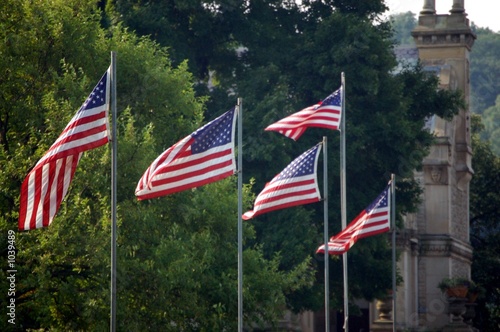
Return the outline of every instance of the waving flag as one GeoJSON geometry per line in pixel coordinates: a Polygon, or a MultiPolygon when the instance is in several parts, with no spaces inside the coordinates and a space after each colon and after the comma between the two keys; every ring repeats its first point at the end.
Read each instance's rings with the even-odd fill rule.
{"type": "Polygon", "coordinates": [[[258,215],[263,214],[268,212],[293,206],[317,202],[321,200],[317,182],[317,163],[322,144],[320,143],[299,156],[280,173],[272,179],[272,181],[266,185],[263,191],[258,195],[254,204],[254,209],[243,214],[242,219],[248,220],[258,215]]]}
{"type": "Polygon", "coordinates": [[[315,105],[308,107],[303,110],[293,114],[265,128],[266,131],[276,131],[296,141],[305,131],[309,127],[320,127],[334,130],[338,130],[341,118],[342,100],[342,89],[341,87],[321,102],[315,105]]]}
{"type": "Polygon", "coordinates": [[[109,102],[109,68],[80,109],[71,120],[56,141],[38,162],[25,179],[21,188],[20,203],[19,230],[26,230],[47,227],[52,221],[59,207],[67,192],[74,175],[77,166],[83,152],[98,147],[107,143],[109,130],[108,118],[109,102]]]}
{"type": "Polygon", "coordinates": [[[135,194],[139,200],[154,198],[200,186],[223,179],[234,174],[236,168],[234,158],[234,139],[236,115],[235,107],[180,141],[161,154],[149,167],[141,178],[136,188],[135,194]]]}
{"type": "MultiPolygon", "coordinates": [[[[359,239],[387,232],[390,230],[390,183],[383,192],[364,210],[342,231],[338,234],[330,239],[328,243],[328,248],[329,254],[340,255],[348,251],[359,239]]],[[[325,250],[325,246],[323,245],[318,248],[316,253],[320,253],[324,254],[325,250]]]]}

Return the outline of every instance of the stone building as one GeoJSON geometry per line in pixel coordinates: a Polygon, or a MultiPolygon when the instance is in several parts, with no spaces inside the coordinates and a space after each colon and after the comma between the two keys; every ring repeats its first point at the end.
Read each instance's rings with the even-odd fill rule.
{"type": "MultiPolygon", "coordinates": [[[[398,289],[396,297],[396,325],[398,330],[411,329],[466,331],[471,329],[463,321],[463,316],[449,314],[458,304],[448,300],[437,287],[439,282],[446,277],[470,277],[472,250],[469,240],[469,185],[473,172],[471,164],[470,113],[468,109],[462,109],[450,122],[434,116],[429,122],[429,129],[436,135],[436,142],[432,147],[430,153],[423,161],[423,171],[415,174],[422,186],[423,192],[422,202],[417,214],[406,217],[404,229],[400,231],[397,238],[398,248],[401,253],[398,264],[399,269],[403,275],[404,283],[398,289]]],[[[474,42],[475,36],[470,27],[464,5],[464,0],[454,0],[449,14],[441,15],[436,14],[435,0],[425,0],[418,19],[418,25],[412,32],[418,53],[418,57],[429,72],[438,75],[441,89],[461,89],[468,105],[470,92],[469,71],[469,55],[474,42]]],[[[371,329],[376,331],[378,324],[374,322],[371,329]]]]}

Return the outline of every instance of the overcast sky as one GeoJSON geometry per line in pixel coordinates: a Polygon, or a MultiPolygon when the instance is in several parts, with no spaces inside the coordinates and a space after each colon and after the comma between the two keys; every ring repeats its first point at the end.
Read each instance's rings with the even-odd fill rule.
{"type": "MultiPolygon", "coordinates": [[[[500,0],[465,0],[465,9],[469,20],[480,27],[487,27],[496,32],[500,32],[500,0]]],[[[390,13],[395,13],[411,11],[412,12],[418,14],[423,7],[424,0],[386,0],[385,2],[390,9],[390,13]]],[[[453,0],[436,0],[436,10],[437,14],[448,14],[453,4],[453,0]]]]}

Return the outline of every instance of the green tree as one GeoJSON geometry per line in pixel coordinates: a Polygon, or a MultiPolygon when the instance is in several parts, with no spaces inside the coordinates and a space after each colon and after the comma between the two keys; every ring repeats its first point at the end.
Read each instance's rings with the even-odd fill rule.
{"type": "MultiPolygon", "coordinates": [[[[234,178],[160,199],[138,202],[133,194],[138,179],[159,153],[200,126],[203,120],[204,99],[195,95],[193,79],[184,61],[172,66],[167,51],[146,37],[138,37],[117,25],[105,30],[100,27],[101,17],[94,1],[7,1],[1,3],[0,21],[2,37],[0,71],[0,170],[0,227],[2,234],[17,228],[19,190],[24,177],[59,135],[109,64],[110,49],[117,51],[118,64],[117,69],[119,117],[118,129],[118,328],[125,330],[235,330],[237,315],[236,300],[237,294],[236,186],[234,178]]],[[[2,330],[44,329],[57,331],[80,330],[98,331],[107,329],[109,324],[110,153],[108,148],[103,147],[84,153],[68,193],[50,228],[16,233],[16,326],[4,320],[0,323],[2,330]]],[[[248,321],[275,321],[285,306],[285,296],[310,284],[314,272],[306,261],[286,271],[279,270],[281,256],[265,257],[261,246],[252,244],[256,235],[251,224],[246,224],[245,231],[246,248],[244,252],[245,274],[245,314],[248,321]]],[[[6,267],[7,236],[2,236],[0,243],[3,252],[1,264],[6,267]]],[[[9,285],[3,268],[0,284],[5,295],[9,285]]],[[[250,188],[246,187],[245,206],[250,207],[250,188]]],[[[8,298],[2,297],[1,306],[6,308],[8,298]]]]}
{"type": "Polygon", "coordinates": [[[399,13],[391,15],[390,18],[394,31],[394,38],[398,44],[405,45],[409,44],[414,45],[415,43],[413,37],[411,36],[411,32],[417,25],[417,20],[414,13],[409,11],[405,13],[399,13]]]}
{"type": "Polygon", "coordinates": [[[498,221],[500,216],[500,196],[497,189],[500,184],[500,157],[493,152],[491,144],[480,139],[479,135],[483,128],[480,116],[476,115],[472,117],[472,143],[474,152],[472,161],[474,170],[474,175],[471,181],[470,188],[471,197],[470,204],[470,237],[473,250],[472,279],[486,289],[484,297],[478,299],[477,315],[474,321],[476,327],[483,331],[496,331],[500,323],[500,279],[497,272],[500,266],[500,245],[498,241],[500,234],[500,229],[498,221]]]}
{"type": "Polygon", "coordinates": [[[481,132],[481,138],[491,144],[491,150],[498,155],[500,155],[500,95],[498,95],[496,101],[495,105],[488,108],[483,112],[482,120],[484,124],[484,128],[481,132]]]}

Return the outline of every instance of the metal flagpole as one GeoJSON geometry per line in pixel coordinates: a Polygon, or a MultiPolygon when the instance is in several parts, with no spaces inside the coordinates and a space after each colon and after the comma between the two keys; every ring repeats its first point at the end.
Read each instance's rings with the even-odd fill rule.
{"type": "Polygon", "coordinates": [[[393,331],[396,332],[396,313],[397,315],[396,308],[397,291],[396,278],[396,220],[395,187],[395,175],[391,173],[391,186],[390,193],[391,191],[390,207],[391,217],[392,239],[392,284],[393,306],[393,331]]]}
{"type": "Polygon", "coordinates": [[[243,212],[242,205],[242,99],[238,97],[237,102],[237,106],[238,112],[237,116],[238,122],[237,121],[238,129],[238,159],[237,163],[238,169],[238,331],[241,332],[243,331],[243,295],[242,291],[243,279],[243,265],[242,242],[242,216],[243,212]]]}
{"type": "Polygon", "coordinates": [[[324,189],[323,199],[324,201],[324,239],[325,247],[324,262],[325,288],[325,331],[330,331],[330,322],[329,287],[329,252],[328,243],[329,239],[328,222],[328,178],[327,155],[327,138],[325,135],[323,138],[323,165],[324,177],[323,175],[324,189]]]}
{"type": "Polygon", "coordinates": [[[116,332],[116,250],[117,228],[116,224],[117,200],[117,190],[116,186],[117,170],[117,137],[116,92],[116,52],[112,51],[111,54],[111,72],[110,76],[111,90],[111,109],[112,115],[111,152],[111,162],[112,166],[111,171],[111,237],[111,306],[110,329],[111,332],[116,332]]]}
{"type": "MultiPolygon", "coordinates": [[[[345,124],[346,120],[345,103],[345,76],[343,71],[341,75],[342,102],[341,119],[340,142],[340,167],[341,189],[341,222],[342,230],[346,228],[346,189],[346,150],[345,145],[346,137],[345,124]]],[[[344,331],[348,332],[348,319],[349,315],[348,304],[348,271],[347,252],[342,255],[343,259],[343,268],[344,290],[344,331]]]]}

